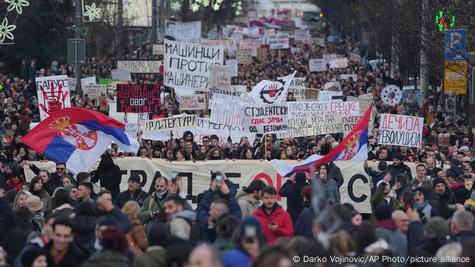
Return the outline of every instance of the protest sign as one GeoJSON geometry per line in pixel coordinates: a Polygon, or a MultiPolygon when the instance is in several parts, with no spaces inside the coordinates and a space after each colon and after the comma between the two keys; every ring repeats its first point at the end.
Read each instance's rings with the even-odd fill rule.
{"type": "Polygon", "coordinates": [[[182,22],[172,21],[166,20],[165,25],[165,38],[169,40],[181,42],[196,43],[200,43],[201,39],[201,21],[187,22],[182,22]]]}
{"type": "Polygon", "coordinates": [[[385,144],[398,146],[417,147],[422,147],[422,133],[424,125],[424,118],[420,117],[407,116],[403,115],[391,114],[381,114],[380,121],[380,125],[378,139],[378,143],[383,145],[385,144]]]}
{"type": "Polygon", "coordinates": [[[70,95],[69,86],[69,78],[65,75],[61,75],[59,76],[55,76],[39,77],[35,79],[39,106],[40,116],[41,122],[45,119],[51,114],[64,108],[71,107],[70,95]]]}
{"type": "Polygon", "coordinates": [[[68,82],[70,91],[76,91],[77,78],[72,77],[68,77],[68,82]]]}
{"type": "Polygon", "coordinates": [[[328,63],[330,68],[344,68],[348,67],[348,62],[347,58],[335,58],[328,61],[328,63]]]}
{"type": "Polygon", "coordinates": [[[241,47],[237,50],[236,59],[239,65],[240,64],[247,65],[252,63],[252,50],[247,48],[243,48],[241,47]]]}
{"type": "Polygon", "coordinates": [[[328,61],[329,61],[338,57],[338,55],[336,54],[323,54],[322,57],[324,59],[328,61]]]}
{"type": "Polygon", "coordinates": [[[180,109],[183,110],[201,110],[206,109],[206,98],[205,94],[197,94],[193,95],[183,96],[179,97],[180,109]]]}
{"type": "Polygon", "coordinates": [[[159,113],[161,101],[160,100],[160,86],[157,84],[117,84],[116,92],[117,100],[117,111],[121,112],[134,113],[140,113],[144,112],[151,113],[159,113]]]}
{"type": "Polygon", "coordinates": [[[357,74],[340,74],[340,79],[343,80],[349,80],[350,78],[354,81],[357,81],[358,77],[357,74]]]}
{"type": "Polygon", "coordinates": [[[107,96],[107,88],[105,85],[99,84],[92,84],[88,85],[84,85],[82,88],[84,97],[85,96],[87,95],[88,99],[92,99],[94,100],[96,105],[98,105],[100,100],[101,96],[107,96]]]}
{"type": "Polygon", "coordinates": [[[304,92],[304,96],[305,100],[318,100],[319,96],[319,94],[320,90],[311,88],[306,88],[304,92]]]}
{"type": "Polygon", "coordinates": [[[164,48],[163,44],[154,44],[152,47],[152,54],[155,55],[163,55],[164,53],[164,48]]]}
{"type": "Polygon", "coordinates": [[[362,63],[362,60],[360,55],[356,53],[351,53],[350,56],[350,60],[355,62],[359,62],[362,63]]]}
{"type": "Polygon", "coordinates": [[[341,91],[320,91],[319,93],[318,100],[321,101],[326,101],[337,100],[342,101],[343,99],[343,92],[341,91]]]}
{"type": "MultiPolygon", "coordinates": [[[[143,189],[147,191],[154,186],[153,182],[155,177],[163,176],[166,177],[172,177],[172,172],[176,171],[180,177],[183,177],[183,189],[187,199],[195,205],[196,205],[198,195],[209,188],[210,171],[222,170],[233,183],[240,187],[248,185],[254,180],[262,180],[266,185],[273,186],[278,192],[288,179],[279,175],[269,161],[245,160],[229,160],[195,161],[170,162],[160,159],[153,159],[134,157],[129,157],[119,158],[114,158],[114,163],[117,164],[122,172],[122,176],[120,185],[121,191],[126,191],[128,187],[127,182],[129,177],[133,174],[139,175],[143,189]]],[[[343,184],[340,188],[341,202],[351,204],[359,213],[371,213],[371,209],[370,200],[371,196],[370,187],[370,180],[363,167],[363,162],[345,161],[335,161],[334,163],[341,171],[344,178],[343,184]]],[[[51,173],[55,171],[55,163],[51,161],[30,162],[41,169],[50,171],[51,173]]],[[[35,176],[27,164],[25,167],[25,175],[28,182],[35,176]]],[[[275,196],[281,205],[286,206],[286,198],[275,196]]],[[[291,165],[297,163],[297,161],[289,160],[285,163],[291,165]]],[[[411,169],[414,167],[415,163],[407,163],[411,169]]],[[[98,167],[97,165],[92,167],[90,171],[98,167]]]]}
{"type": "Polygon", "coordinates": [[[296,118],[288,117],[288,124],[287,137],[303,137],[310,136],[323,135],[343,132],[344,128],[343,127],[342,115],[336,114],[329,114],[325,115],[322,115],[310,117],[300,117],[296,118]]]}
{"type": "Polygon", "coordinates": [[[286,132],[288,127],[287,124],[287,106],[264,105],[262,106],[247,106],[243,108],[244,116],[244,129],[249,132],[258,134],[275,133],[286,132]]]}
{"type": "Polygon", "coordinates": [[[286,76],[277,78],[277,81],[264,80],[260,82],[252,88],[252,90],[248,95],[253,99],[254,103],[259,104],[270,104],[281,105],[285,104],[288,90],[288,88],[296,72],[286,76]]]}
{"type": "Polygon", "coordinates": [[[131,75],[130,71],[126,70],[118,69],[112,69],[111,71],[112,79],[118,80],[121,81],[132,81],[131,75]]]}
{"type": "Polygon", "coordinates": [[[117,63],[117,69],[126,70],[127,70],[131,73],[145,73],[143,74],[152,73],[159,73],[162,62],[157,60],[118,60],[117,63]]]}
{"type": "Polygon", "coordinates": [[[216,88],[224,90],[229,90],[229,89],[231,85],[231,67],[226,65],[212,65],[210,70],[210,74],[208,86],[210,88],[216,88]]]}
{"type": "Polygon", "coordinates": [[[138,127],[138,123],[134,122],[135,123],[125,123],[125,129],[127,133],[130,138],[137,139],[138,127]]]}
{"type": "Polygon", "coordinates": [[[198,115],[186,115],[184,116],[178,116],[160,119],[150,120],[141,121],[140,125],[140,129],[143,134],[148,134],[156,132],[170,131],[178,129],[188,128],[192,128],[197,126],[198,115]]]}
{"type": "Polygon", "coordinates": [[[81,81],[81,86],[96,84],[96,76],[92,76],[90,77],[82,78],[81,81]]]}
{"type": "Polygon", "coordinates": [[[311,40],[310,34],[309,30],[298,29],[294,31],[294,40],[298,42],[300,42],[306,44],[310,44],[311,40]]]}
{"type": "Polygon", "coordinates": [[[270,49],[289,49],[289,35],[287,34],[280,34],[276,35],[272,35],[268,36],[268,44],[270,49]]]}
{"type": "Polygon", "coordinates": [[[327,69],[326,60],[322,59],[310,59],[309,62],[309,71],[312,72],[323,72],[327,71],[327,69]]]}
{"type": "Polygon", "coordinates": [[[182,43],[166,40],[165,41],[165,53],[164,57],[165,65],[165,69],[164,82],[166,86],[185,89],[200,90],[207,90],[211,66],[215,64],[222,65],[224,62],[224,50],[222,46],[209,46],[197,44],[182,43]]]}
{"type": "Polygon", "coordinates": [[[294,78],[291,82],[288,89],[288,92],[293,94],[296,100],[297,101],[301,101],[305,100],[305,91],[306,79],[304,78],[294,78]]]}
{"type": "Polygon", "coordinates": [[[320,46],[324,47],[325,45],[325,38],[317,37],[315,38],[313,38],[313,44],[316,46],[320,46]]]}
{"type": "Polygon", "coordinates": [[[236,59],[226,59],[224,64],[231,67],[231,77],[238,77],[238,63],[236,59]]]}
{"type": "Polygon", "coordinates": [[[214,123],[229,125],[238,126],[243,126],[244,121],[243,106],[242,108],[243,103],[240,97],[229,94],[220,92],[212,94],[212,98],[210,104],[211,113],[210,117],[210,121],[214,123]]]}
{"type": "MultiPolygon", "coordinates": [[[[197,127],[190,129],[186,129],[193,132],[194,142],[200,145],[203,144],[202,138],[206,136],[216,135],[219,139],[218,143],[222,146],[228,143],[228,139],[231,139],[231,142],[236,143],[240,142],[241,137],[247,137],[252,145],[256,137],[255,134],[251,133],[245,132],[243,127],[234,126],[222,124],[212,123],[209,118],[199,118],[197,123],[197,127]]],[[[185,129],[184,129],[177,131],[177,136],[183,136],[185,129]]]]}
{"type": "Polygon", "coordinates": [[[342,91],[341,85],[339,81],[330,81],[326,83],[325,82],[324,89],[322,90],[327,91],[342,91]]]}
{"type": "Polygon", "coordinates": [[[352,102],[330,101],[320,102],[314,102],[307,101],[303,102],[287,102],[288,110],[288,116],[297,118],[310,117],[322,115],[333,114],[338,114],[346,116],[354,116],[359,115],[359,103],[354,101],[352,102]]]}
{"type": "Polygon", "coordinates": [[[209,90],[208,94],[208,98],[210,101],[210,109],[211,107],[211,100],[212,100],[214,95],[219,94],[227,95],[236,97],[235,100],[236,101],[241,101],[240,98],[242,91],[240,91],[240,89],[242,86],[237,85],[233,85],[232,87],[231,85],[231,90],[227,91],[223,91],[218,89],[213,89],[209,90]]]}

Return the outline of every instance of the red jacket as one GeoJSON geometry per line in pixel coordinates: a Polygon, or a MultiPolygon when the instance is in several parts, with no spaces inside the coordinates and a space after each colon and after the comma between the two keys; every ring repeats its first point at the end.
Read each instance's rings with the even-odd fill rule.
{"type": "Polygon", "coordinates": [[[290,215],[280,206],[276,204],[276,206],[272,213],[269,215],[265,212],[263,206],[260,207],[254,211],[253,216],[257,218],[260,223],[262,231],[266,238],[269,244],[273,244],[278,237],[291,237],[294,231],[292,221],[290,215]],[[276,231],[270,230],[268,224],[271,222],[275,222],[279,225],[276,231]]]}

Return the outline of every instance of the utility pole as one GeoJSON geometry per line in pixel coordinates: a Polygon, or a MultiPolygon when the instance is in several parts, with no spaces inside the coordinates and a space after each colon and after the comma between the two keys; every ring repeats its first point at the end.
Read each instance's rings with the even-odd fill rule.
{"type": "Polygon", "coordinates": [[[150,41],[152,48],[154,43],[155,45],[157,38],[158,18],[158,0],[152,0],[152,22],[151,24],[152,28],[150,40],[150,41]]]}
{"type": "MultiPolygon", "coordinates": [[[[426,28],[428,24],[428,20],[429,0],[421,0],[421,12],[422,16],[421,21],[421,39],[420,62],[420,84],[421,96],[423,100],[427,99],[428,91],[428,64],[427,51],[428,45],[427,30],[426,28]]],[[[421,102],[421,109],[423,106],[424,101],[420,101],[421,102]]]]}
{"type": "MultiPolygon", "coordinates": [[[[81,38],[81,33],[82,29],[81,25],[82,19],[82,1],[80,0],[75,0],[75,32],[74,36],[76,40],[81,38]]],[[[82,96],[81,75],[81,65],[79,61],[76,61],[75,66],[76,86],[76,92],[81,96],[82,96]]]]}
{"type": "Polygon", "coordinates": [[[118,48],[118,55],[120,59],[121,57],[122,59],[124,50],[123,25],[123,0],[118,0],[118,6],[117,4],[118,12],[118,17],[117,24],[118,22],[117,29],[117,36],[118,40],[117,44],[118,48]]]}
{"type": "Polygon", "coordinates": [[[393,10],[394,14],[392,18],[393,30],[392,28],[391,49],[391,71],[390,76],[393,77],[395,73],[396,69],[399,69],[399,53],[398,49],[399,45],[399,36],[397,27],[394,26],[398,24],[397,23],[399,18],[398,10],[399,12],[400,4],[401,0],[395,0],[397,1],[393,1],[393,10]]]}

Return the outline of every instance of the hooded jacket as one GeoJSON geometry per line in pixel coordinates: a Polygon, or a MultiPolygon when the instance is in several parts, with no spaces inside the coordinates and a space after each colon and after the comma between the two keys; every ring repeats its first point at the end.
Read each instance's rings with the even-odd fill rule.
{"type": "Polygon", "coordinates": [[[291,237],[294,231],[292,221],[290,216],[281,206],[276,203],[270,214],[266,213],[264,205],[258,208],[252,215],[257,218],[260,224],[261,229],[269,244],[273,244],[278,237],[291,237]],[[273,231],[269,228],[269,223],[274,222],[278,225],[277,230],[273,231]]]}
{"type": "Polygon", "coordinates": [[[108,153],[102,154],[101,160],[97,169],[91,180],[93,183],[97,183],[99,180],[101,186],[111,191],[114,200],[120,192],[120,184],[122,177],[122,173],[121,175],[120,169],[113,161],[112,157],[108,153]]]}
{"type": "Polygon", "coordinates": [[[307,185],[305,173],[303,172],[297,172],[295,179],[295,184],[290,180],[286,181],[279,191],[279,195],[287,198],[287,211],[291,217],[294,226],[299,216],[304,209],[304,203],[303,198],[300,193],[303,187],[307,185]]]}
{"type": "Polygon", "coordinates": [[[260,205],[260,201],[256,199],[252,196],[244,191],[241,191],[237,194],[236,198],[240,207],[242,214],[243,217],[252,215],[252,214],[259,206],[260,205]]]}
{"type": "Polygon", "coordinates": [[[390,219],[385,219],[387,220],[378,221],[375,226],[375,233],[377,238],[381,238],[388,242],[393,248],[396,256],[401,256],[405,257],[407,254],[407,237],[398,230],[394,220],[390,219]]]}
{"type": "Polygon", "coordinates": [[[192,225],[196,223],[196,214],[194,211],[190,210],[184,210],[182,211],[177,213],[171,216],[169,220],[170,228],[170,234],[174,236],[178,237],[187,241],[190,239],[191,229],[192,231],[192,225]]]}

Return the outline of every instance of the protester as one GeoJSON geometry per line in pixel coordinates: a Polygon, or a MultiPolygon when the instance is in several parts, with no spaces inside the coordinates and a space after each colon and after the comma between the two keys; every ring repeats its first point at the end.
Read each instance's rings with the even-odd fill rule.
{"type": "Polygon", "coordinates": [[[115,203],[120,209],[124,206],[127,201],[132,200],[136,201],[141,207],[144,203],[145,199],[150,195],[143,190],[142,190],[140,182],[140,176],[134,174],[129,177],[128,182],[128,187],[127,191],[121,192],[117,197],[115,201],[115,203]]]}
{"type": "Polygon", "coordinates": [[[237,194],[236,198],[240,207],[241,211],[243,217],[251,215],[260,205],[261,194],[261,190],[266,187],[265,183],[260,180],[254,180],[248,185],[250,186],[245,187],[237,194]]]}

